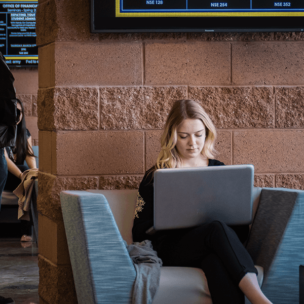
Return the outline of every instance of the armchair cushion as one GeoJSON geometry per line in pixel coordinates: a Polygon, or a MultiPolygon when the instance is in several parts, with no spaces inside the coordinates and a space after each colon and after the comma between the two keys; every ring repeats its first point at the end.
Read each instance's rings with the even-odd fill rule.
{"type": "Polygon", "coordinates": [[[88,192],[95,193],[103,194],[106,198],[110,207],[116,222],[117,226],[122,237],[128,244],[132,244],[132,231],[136,201],[138,190],[87,190],[88,192]]]}
{"type": "MultiPolygon", "coordinates": [[[[200,269],[196,268],[182,267],[162,267],[161,270],[160,285],[152,304],[166,304],[170,303],[179,304],[212,304],[212,302],[206,278],[204,272],[200,269]]],[[[258,281],[261,287],[263,280],[263,270],[260,266],[255,266],[258,271],[258,281]]],[[[247,303],[249,303],[247,299],[247,303]]]]}

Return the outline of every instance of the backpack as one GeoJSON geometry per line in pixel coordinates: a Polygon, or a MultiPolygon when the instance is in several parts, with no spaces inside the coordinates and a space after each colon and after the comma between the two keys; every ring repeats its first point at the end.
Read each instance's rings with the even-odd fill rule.
{"type": "Polygon", "coordinates": [[[17,102],[15,90],[14,85],[13,87],[14,78],[9,68],[6,63],[4,57],[0,51],[0,149],[9,146],[14,147],[16,142],[17,128],[17,124],[19,120],[19,115],[17,109],[17,102]]]}

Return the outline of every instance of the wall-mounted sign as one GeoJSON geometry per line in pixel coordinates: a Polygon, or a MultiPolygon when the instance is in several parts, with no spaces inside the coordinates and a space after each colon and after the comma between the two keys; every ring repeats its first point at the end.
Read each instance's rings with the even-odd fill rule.
{"type": "Polygon", "coordinates": [[[22,1],[24,0],[14,1],[8,0],[6,1],[0,1],[0,50],[4,56],[8,65],[18,67],[26,66],[29,67],[34,67],[38,65],[38,51],[36,43],[36,11],[38,4],[38,0],[34,1],[22,1]]]}

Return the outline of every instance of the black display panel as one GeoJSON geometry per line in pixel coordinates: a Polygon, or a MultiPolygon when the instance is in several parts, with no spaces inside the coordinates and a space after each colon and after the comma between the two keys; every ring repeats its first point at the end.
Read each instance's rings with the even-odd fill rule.
{"type": "Polygon", "coordinates": [[[226,0],[222,1],[206,0],[95,0],[91,0],[91,32],[244,32],[253,31],[257,32],[262,31],[304,31],[304,0],[292,0],[283,2],[279,1],[261,0],[226,0]]]}
{"type": "Polygon", "coordinates": [[[38,4],[38,0],[34,1],[14,1],[8,0],[6,1],[0,1],[0,50],[4,56],[8,65],[12,67],[38,67],[38,49],[36,43],[36,11],[38,4]]]}

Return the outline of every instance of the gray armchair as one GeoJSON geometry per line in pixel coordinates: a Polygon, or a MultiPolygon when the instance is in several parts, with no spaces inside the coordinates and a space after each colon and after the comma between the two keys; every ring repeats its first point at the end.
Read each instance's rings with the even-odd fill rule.
{"type": "MultiPolygon", "coordinates": [[[[93,190],[91,191],[65,191],[61,193],[62,210],[77,296],[79,304],[86,303],[131,303],[132,288],[136,275],[134,267],[127,251],[123,239],[128,243],[132,243],[132,229],[137,190],[93,190]]],[[[304,226],[304,220],[300,221],[304,203],[304,191],[296,191],[296,202],[293,206],[293,213],[288,217],[286,228],[280,235],[276,244],[275,253],[269,256],[262,253],[272,248],[265,238],[260,237],[258,233],[266,234],[271,237],[271,233],[276,230],[275,226],[267,227],[271,230],[269,234],[257,228],[264,219],[264,203],[257,207],[260,200],[261,188],[255,188],[253,195],[256,217],[252,227],[248,248],[256,263],[267,269],[267,280],[263,287],[268,297],[276,303],[298,303],[298,277],[293,274],[301,260],[304,256],[304,245],[302,233],[304,226]],[[297,230],[298,240],[297,250],[299,250],[291,264],[286,259],[290,250],[286,251],[286,247],[294,246],[295,238],[290,242],[284,241],[297,230]],[[286,296],[286,287],[281,278],[283,270],[285,277],[291,277],[288,295],[286,296]],[[282,260],[286,261],[284,266],[280,265],[282,260]]],[[[205,275],[202,270],[194,268],[178,267],[162,267],[159,288],[152,304],[174,303],[179,304],[212,304],[205,275]]],[[[263,282],[263,269],[257,266],[259,273],[259,283],[263,282]]],[[[295,191],[283,189],[282,193],[295,191]]]]}

